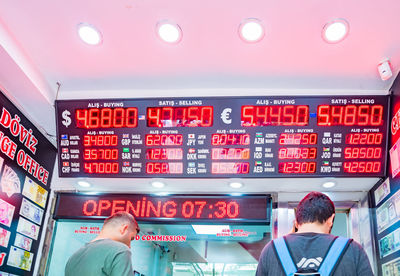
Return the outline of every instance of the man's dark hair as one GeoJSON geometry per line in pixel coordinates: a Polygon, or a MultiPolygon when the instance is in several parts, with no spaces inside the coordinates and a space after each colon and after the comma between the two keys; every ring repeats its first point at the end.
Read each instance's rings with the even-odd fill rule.
{"type": "Polygon", "coordinates": [[[117,225],[123,223],[127,223],[125,224],[131,225],[138,231],[136,232],[140,232],[140,229],[137,222],[133,216],[127,212],[121,211],[115,213],[114,214],[106,219],[105,220],[103,226],[113,225],[117,225]]]}
{"type": "Polygon", "coordinates": [[[306,223],[311,223],[318,222],[322,224],[330,217],[335,213],[335,208],[334,204],[329,197],[322,193],[318,192],[311,192],[305,196],[300,202],[297,207],[296,214],[296,220],[299,225],[306,223]]]}

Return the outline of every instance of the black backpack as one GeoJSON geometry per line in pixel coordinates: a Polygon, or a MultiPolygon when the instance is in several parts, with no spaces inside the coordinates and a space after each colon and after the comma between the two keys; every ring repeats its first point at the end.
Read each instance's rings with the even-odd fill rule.
{"type": "Polygon", "coordinates": [[[341,237],[335,237],[334,241],[331,244],[318,270],[314,269],[298,269],[294,263],[290,253],[287,246],[286,241],[284,237],[273,240],[274,247],[275,247],[278,258],[279,259],[285,274],[288,276],[298,276],[302,275],[317,276],[329,276],[333,274],[341,258],[351,242],[353,240],[341,237]]]}

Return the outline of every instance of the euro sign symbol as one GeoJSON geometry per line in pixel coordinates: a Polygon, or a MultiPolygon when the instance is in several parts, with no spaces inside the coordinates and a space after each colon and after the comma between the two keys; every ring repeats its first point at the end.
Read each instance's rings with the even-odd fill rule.
{"type": "Polygon", "coordinates": [[[229,118],[232,111],[232,109],[230,108],[226,108],[222,111],[221,116],[221,118],[224,123],[226,124],[230,124],[232,123],[232,119],[229,118]]]}
{"type": "Polygon", "coordinates": [[[66,127],[69,128],[67,127],[71,124],[71,120],[70,116],[71,114],[68,110],[64,110],[62,113],[62,118],[65,120],[62,120],[62,124],[66,127]]]}

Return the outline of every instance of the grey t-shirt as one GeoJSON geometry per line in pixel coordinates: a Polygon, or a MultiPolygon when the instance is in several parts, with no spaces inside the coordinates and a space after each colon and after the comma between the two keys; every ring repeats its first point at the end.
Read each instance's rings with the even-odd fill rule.
{"type": "Polygon", "coordinates": [[[88,243],[72,255],[67,262],[65,269],[65,276],[132,276],[133,274],[131,258],[131,252],[128,246],[120,242],[114,241],[110,239],[101,239],[88,243]]]}
{"type": "MultiPolygon", "coordinates": [[[[297,268],[311,269],[312,268],[318,269],[324,258],[329,247],[335,236],[328,234],[306,233],[294,233],[286,236],[286,241],[294,263],[296,264],[297,268]]],[[[338,276],[374,276],[367,256],[363,249],[357,242],[352,241],[344,254],[333,275],[338,276]]],[[[274,246],[271,240],[264,248],[261,254],[256,274],[256,276],[285,276],[278,258],[276,254],[274,246]]]]}

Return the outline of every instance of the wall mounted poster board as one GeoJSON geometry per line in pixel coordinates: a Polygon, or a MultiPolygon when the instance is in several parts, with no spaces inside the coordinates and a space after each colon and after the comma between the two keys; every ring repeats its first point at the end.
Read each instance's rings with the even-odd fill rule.
{"type": "Polygon", "coordinates": [[[43,219],[48,203],[48,198],[50,191],[50,183],[56,158],[56,149],[47,139],[16,107],[4,94],[0,93],[0,275],[33,275],[33,271],[43,227],[43,219]]]}
{"type": "Polygon", "coordinates": [[[389,177],[383,182],[379,182],[372,188],[370,193],[373,213],[374,215],[374,235],[376,251],[377,275],[386,275],[384,276],[400,275],[400,268],[399,264],[400,256],[400,176],[400,149],[399,145],[400,139],[400,79],[398,75],[391,88],[392,95],[391,102],[391,113],[389,117],[390,134],[389,135],[390,140],[389,142],[390,154],[388,155],[389,165],[387,173],[389,177]]]}

